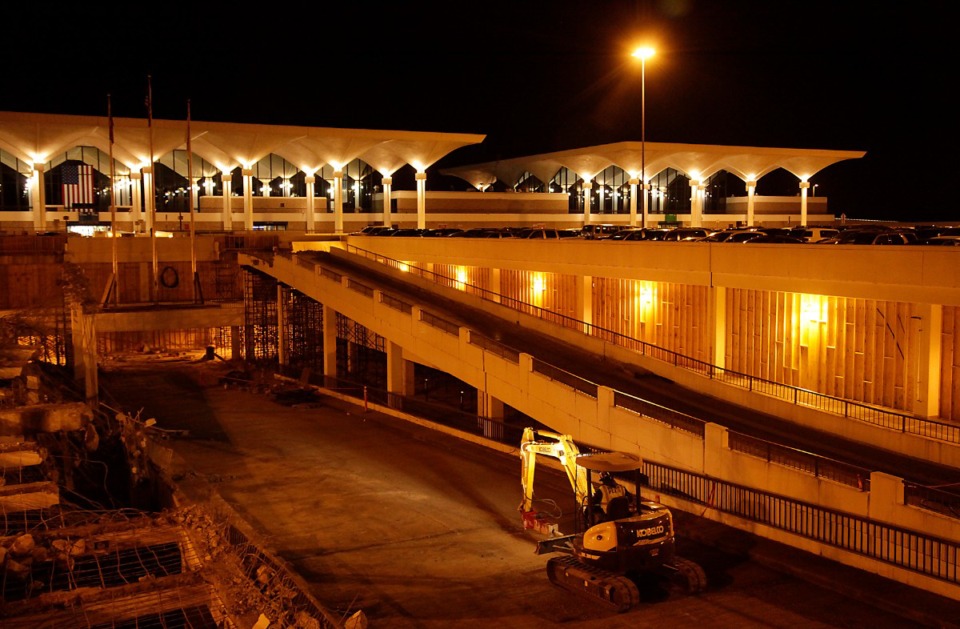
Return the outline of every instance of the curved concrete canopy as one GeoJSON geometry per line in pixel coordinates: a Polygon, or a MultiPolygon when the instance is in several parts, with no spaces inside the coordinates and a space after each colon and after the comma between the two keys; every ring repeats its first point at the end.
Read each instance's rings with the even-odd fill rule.
{"type": "Polygon", "coordinates": [[[692,179],[703,180],[723,170],[727,171],[745,181],[753,181],[781,167],[804,181],[824,168],[840,161],[863,158],[865,151],[853,151],[750,147],[646,142],[622,142],[617,143],[443,169],[442,174],[458,177],[469,182],[499,180],[510,186],[515,185],[523,172],[543,173],[537,177],[548,182],[563,165],[583,179],[589,180],[610,166],[618,166],[631,176],[639,178],[643,169],[647,181],[668,167],[683,173],[692,179]],[[547,176],[550,167],[554,171],[547,176]]]}
{"type": "MultiPolygon", "coordinates": [[[[228,173],[238,166],[249,167],[270,154],[279,155],[310,175],[328,164],[338,169],[359,158],[381,172],[393,172],[406,163],[421,171],[456,149],[484,141],[485,135],[384,130],[349,129],[190,121],[191,152],[228,173]]],[[[106,117],[8,112],[0,112],[0,148],[29,164],[44,165],[54,156],[78,146],[94,146],[106,154],[111,151],[109,121],[106,117]]],[[[149,166],[152,141],[154,160],[174,150],[186,148],[187,121],[152,120],[152,128],[145,119],[114,118],[114,140],[112,150],[114,159],[134,170],[149,166]]]]}

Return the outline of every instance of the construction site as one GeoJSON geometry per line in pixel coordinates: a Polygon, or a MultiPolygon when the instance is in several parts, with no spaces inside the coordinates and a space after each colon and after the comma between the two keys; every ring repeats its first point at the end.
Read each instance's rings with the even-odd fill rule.
{"type": "MultiPolygon", "coordinates": [[[[97,358],[130,356],[217,361],[219,372],[228,372],[236,346],[261,347],[258,340],[239,334],[243,286],[231,250],[231,236],[209,239],[206,244],[226,253],[202,262],[191,283],[188,257],[179,261],[186,282],[178,282],[176,263],[165,267],[161,295],[137,296],[139,288],[150,293],[149,280],[136,277],[147,265],[127,261],[121,266],[119,282],[110,272],[109,247],[102,250],[107,259],[74,265],[69,258],[67,236],[0,236],[0,460],[4,475],[0,487],[2,587],[0,625],[6,628],[65,627],[329,627],[342,625],[342,619],[330,618],[280,560],[270,554],[226,504],[205,493],[199,503],[174,481],[178,467],[164,441],[174,435],[135,410],[122,408],[96,383],[97,358]],[[79,321],[97,312],[111,312],[121,330],[125,318],[143,319],[148,308],[168,323],[112,333],[102,324],[92,349],[74,337],[86,327],[79,321]],[[223,324],[208,326],[203,309],[223,324]],[[100,300],[112,287],[115,291],[106,303],[100,300]],[[183,329],[192,316],[197,325],[183,329]]],[[[257,246],[270,252],[276,239],[264,239],[257,246]]],[[[247,331],[251,336],[266,332],[256,325],[247,331]]]]}
{"type": "MultiPolygon", "coordinates": [[[[400,534],[404,518],[365,521],[360,541],[341,539],[339,531],[355,531],[350,496],[327,491],[322,504],[312,492],[318,482],[371,482],[358,467],[321,458],[341,419],[354,431],[375,423],[372,411],[468,436],[508,455],[511,471],[523,426],[602,413],[582,405],[608,399],[613,412],[666,423],[669,437],[644,436],[677,459],[707,448],[689,437],[711,438],[698,419],[622,392],[633,382],[651,378],[620,355],[560,348],[571,333],[531,323],[515,311],[546,313],[498,294],[495,307],[464,296],[465,279],[438,263],[415,267],[350,246],[350,236],[250,232],[167,238],[87,238],[66,235],[0,236],[0,453],[5,479],[0,487],[2,587],[0,627],[365,627],[369,615],[403,619],[394,626],[447,626],[451,619],[438,612],[454,587],[468,601],[472,626],[490,626],[490,592],[461,576],[510,582],[496,603],[524,611],[511,626],[532,627],[578,619],[585,626],[629,626],[582,610],[529,575],[539,562],[516,535],[517,524],[496,516],[482,531],[483,549],[461,556],[462,539],[452,542],[451,574],[421,587],[410,576],[391,575],[384,580],[411,589],[411,610],[386,595],[378,570],[434,557],[416,545],[389,563],[374,540],[400,534]],[[277,421],[298,422],[284,444],[296,453],[291,459],[265,432],[270,403],[294,410],[277,421]],[[282,468],[284,492],[275,491],[277,470],[266,471],[266,455],[238,447],[245,439],[273,449],[282,468]],[[211,420],[207,404],[229,406],[244,417],[239,428],[211,420]],[[369,546],[372,564],[352,568],[342,555],[369,546]],[[327,558],[331,554],[354,570],[338,583],[327,558]],[[478,563],[500,544],[511,544],[494,568],[478,563]],[[289,532],[264,539],[264,520],[283,522],[289,532]],[[296,411],[323,406],[336,416],[300,418],[296,411]],[[478,357],[489,374],[478,380],[466,363],[478,357]],[[616,373],[606,390],[571,370],[601,378],[616,373]],[[264,507],[238,509],[240,493],[264,507]],[[494,376],[510,384],[493,395],[494,376]],[[296,567],[274,550],[282,545],[296,567]],[[203,404],[182,396],[207,395],[203,404]],[[315,475],[296,481],[301,468],[315,475]]],[[[851,518],[851,527],[870,531],[866,546],[838,529],[848,546],[831,541],[815,553],[856,572],[839,578],[871,590],[871,604],[924,626],[953,626],[941,609],[956,604],[955,495],[875,472],[870,468],[780,446],[731,432],[729,448],[739,448],[727,505],[713,494],[724,479],[676,490],[686,470],[664,467],[643,450],[648,489],[677,512],[696,513],[779,542],[776,501],[788,501],[812,515],[804,520],[851,518]],[[826,507],[742,487],[736,475],[759,464],[758,478],[799,475],[779,482],[801,494],[814,477],[826,507]],[[855,520],[829,506],[835,499],[878,505],[898,486],[912,490],[885,520],[855,520]],[[892,556],[885,546],[933,550],[892,556]],[[911,594],[885,594],[896,580],[911,594]]],[[[903,459],[933,487],[951,485],[951,448],[923,462],[903,459]]],[[[378,483],[364,491],[388,505],[400,491],[390,481],[397,468],[376,469],[378,483]]],[[[340,444],[373,439],[379,452],[392,451],[392,436],[351,435],[340,444]]],[[[489,491],[506,492],[491,503],[511,503],[516,481],[489,482],[489,491]]],[[[455,517],[470,501],[428,512],[428,523],[455,517]]],[[[444,474],[424,464],[410,474],[438,478],[437,492],[446,493],[444,474]]],[[[726,622],[745,624],[752,602],[729,612],[726,622]]],[[[478,519],[466,517],[440,537],[476,527],[478,519]]],[[[942,422],[937,439],[954,440],[956,425],[942,422]]],[[[803,542],[781,564],[797,571],[803,542]]],[[[718,612],[703,598],[699,627],[718,612]]],[[[839,603],[827,603],[817,620],[826,626],[839,603]]],[[[416,522],[400,545],[419,539],[425,524],[416,522]]],[[[882,611],[857,611],[873,618],[870,627],[886,626],[882,611]]],[[[774,610],[786,622],[800,622],[797,610],[774,610]]],[[[402,496],[391,516],[409,508],[410,496],[402,496]]],[[[735,545],[760,548],[755,538],[735,545]]],[[[706,402],[719,412],[719,396],[706,402]]],[[[390,426],[387,435],[408,430],[390,426]]]]}

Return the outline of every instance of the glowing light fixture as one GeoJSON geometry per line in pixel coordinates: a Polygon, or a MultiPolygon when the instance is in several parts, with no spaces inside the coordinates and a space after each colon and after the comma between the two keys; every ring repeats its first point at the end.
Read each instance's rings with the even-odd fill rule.
{"type": "Polygon", "coordinates": [[[801,294],[801,323],[825,323],[828,319],[828,301],[825,296],[819,295],[801,294]]]}
{"type": "Polygon", "coordinates": [[[539,274],[535,274],[533,278],[533,290],[535,295],[541,293],[545,291],[545,282],[543,276],[539,274]]]}

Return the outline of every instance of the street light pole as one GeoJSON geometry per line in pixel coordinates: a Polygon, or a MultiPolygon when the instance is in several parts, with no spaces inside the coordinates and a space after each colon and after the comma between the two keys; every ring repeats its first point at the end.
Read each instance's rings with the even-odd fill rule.
{"type": "Polygon", "coordinates": [[[646,60],[654,54],[654,49],[644,46],[636,49],[631,55],[640,59],[641,63],[641,182],[642,195],[641,222],[641,227],[646,227],[646,212],[648,200],[647,184],[645,173],[645,66],[646,60]]]}

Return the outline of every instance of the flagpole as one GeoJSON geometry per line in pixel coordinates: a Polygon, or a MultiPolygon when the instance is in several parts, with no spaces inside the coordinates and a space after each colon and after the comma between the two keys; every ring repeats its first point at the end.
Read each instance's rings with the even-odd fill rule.
{"type": "Polygon", "coordinates": [[[193,295],[195,303],[202,303],[203,299],[199,279],[197,268],[197,263],[195,229],[195,212],[194,193],[193,168],[193,158],[191,141],[191,132],[190,128],[191,116],[190,101],[188,98],[187,103],[187,131],[186,144],[188,156],[188,198],[190,213],[190,223],[191,257],[191,267],[193,282],[193,295]]]}
{"type": "Polygon", "coordinates": [[[152,93],[151,76],[147,75],[147,103],[149,146],[149,169],[150,179],[149,194],[150,230],[152,257],[153,289],[153,298],[155,302],[159,300],[159,274],[156,235],[155,186],[155,172],[152,123],[152,93]]]}

